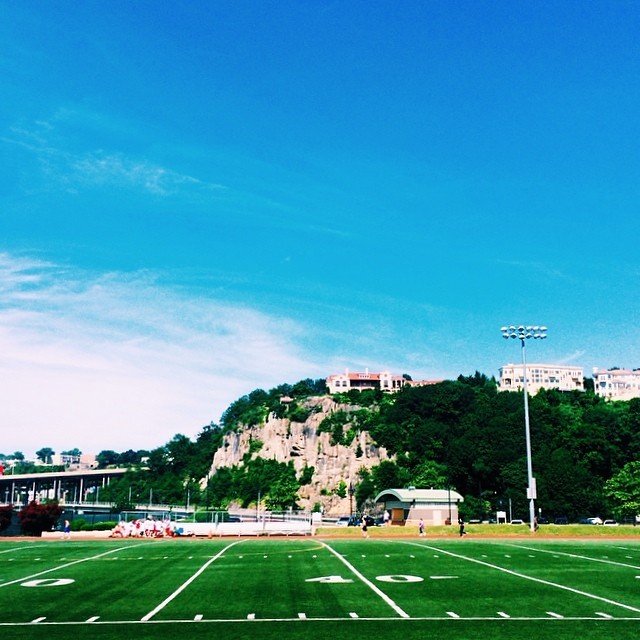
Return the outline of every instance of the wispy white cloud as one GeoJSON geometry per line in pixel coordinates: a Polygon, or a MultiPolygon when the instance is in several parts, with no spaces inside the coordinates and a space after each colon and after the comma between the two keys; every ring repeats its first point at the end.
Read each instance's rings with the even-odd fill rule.
{"type": "Polygon", "coordinates": [[[570,275],[551,264],[534,260],[529,261],[505,260],[497,260],[496,263],[503,267],[513,268],[520,271],[533,273],[554,280],[570,281],[575,279],[574,276],[570,275]]]}
{"type": "Polygon", "coordinates": [[[68,191],[72,191],[105,186],[136,190],[157,196],[182,195],[196,191],[216,191],[226,189],[222,184],[204,181],[143,158],[129,156],[119,151],[108,151],[101,148],[94,149],[72,150],[50,121],[40,120],[27,126],[17,125],[11,128],[9,134],[0,138],[3,143],[18,147],[30,153],[38,162],[45,176],[68,191]]]}
{"type": "Polygon", "coordinates": [[[181,207],[195,203],[207,205],[209,211],[220,211],[215,205],[233,210],[235,216],[253,220],[271,228],[300,231],[312,236],[325,236],[349,241],[353,233],[340,226],[318,225],[315,210],[319,185],[314,182],[300,190],[290,167],[281,167],[250,156],[238,155],[235,150],[220,148],[187,149],[182,155],[185,162],[197,167],[224,166],[227,174],[228,164],[234,165],[230,175],[242,175],[242,180],[230,178],[231,186],[182,171],[144,155],[153,142],[135,130],[132,124],[84,109],[59,108],[50,117],[14,124],[0,139],[0,143],[21,150],[34,164],[26,163],[21,186],[32,194],[38,192],[79,194],[106,191],[179,200],[181,207]],[[123,152],[123,148],[136,148],[138,152],[123,152]]]}
{"type": "Polygon", "coordinates": [[[580,365],[580,359],[588,353],[587,350],[577,350],[574,352],[566,355],[558,360],[558,364],[565,365],[577,364],[580,365]]]}
{"type": "Polygon", "coordinates": [[[164,167],[152,164],[144,160],[137,160],[125,157],[122,153],[109,154],[101,150],[70,158],[71,181],[94,185],[119,185],[143,190],[154,195],[163,196],[174,194],[185,188],[199,188],[208,190],[223,189],[223,185],[203,182],[194,177],[176,172],[164,167]]]}
{"type": "Polygon", "coordinates": [[[0,364],[0,422],[3,426],[2,452],[21,450],[28,454],[45,445],[56,450],[77,447],[90,453],[104,449],[151,448],[166,443],[176,432],[194,436],[202,426],[219,419],[221,413],[232,401],[258,387],[269,388],[284,381],[295,381],[312,373],[316,367],[302,357],[289,336],[300,336],[301,328],[285,319],[271,317],[249,309],[199,297],[191,297],[162,286],[150,273],[87,275],[42,262],[0,253],[0,349],[3,354],[0,364]]]}

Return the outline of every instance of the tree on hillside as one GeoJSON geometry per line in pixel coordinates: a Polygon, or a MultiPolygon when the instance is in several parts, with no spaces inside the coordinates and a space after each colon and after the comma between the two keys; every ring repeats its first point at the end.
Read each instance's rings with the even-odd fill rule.
{"type": "Polygon", "coordinates": [[[266,501],[266,508],[273,511],[280,511],[291,508],[294,509],[298,508],[297,504],[299,484],[288,473],[274,482],[269,489],[266,501]]]}
{"type": "Polygon", "coordinates": [[[447,467],[432,460],[426,460],[415,468],[411,480],[411,484],[418,488],[438,488],[448,486],[447,467]]]}
{"type": "Polygon", "coordinates": [[[363,467],[358,472],[359,482],[356,486],[355,494],[356,504],[356,509],[362,511],[366,509],[368,503],[375,495],[375,485],[370,473],[369,470],[363,467]]]}
{"type": "Polygon", "coordinates": [[[52,464],[52,456],[55,455],[55,451],[48,447],[44,447],[36,451],[36,455],[39,460],[45,464],[52,464]]]}
{"type": "Polygon", "coordinates": [[[233,469],[228,467],[220,467],[209,480],[206,490],[206,498],[208,503],[215,507],[225,508],[234,495],[236,490],[233,469]]]}
{"type": "Polygon", "coordinates": [[[383,460],[380,464],[372,468],[371,475],[376,493],[388,489],[393,489],[402,488],[408,485],[410,479],[408,472],[400,467],[394,462],[387,460],[383,460]]]}
{"type": "Polygon", "coordinates": [[[110,466],[114,466],[119,464],[120,454],[112,450],[103,450],[97,454],[96,459],[98,463],[98,466],[101,470],[110,466]]]}
{"type": "Polygon", "coordinates": [[[640,461],[635,461],[627,464],[616,474],[605,483],[605,492],[610,498],[616,509],[619,514],[628,514],[633,515],[640,514],[640,461]]]}

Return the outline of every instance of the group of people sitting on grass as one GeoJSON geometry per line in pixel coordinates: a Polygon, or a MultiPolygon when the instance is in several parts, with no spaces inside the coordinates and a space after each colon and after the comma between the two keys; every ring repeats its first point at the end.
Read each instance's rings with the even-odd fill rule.
{"type": "Polygon", "coordinates": [[[175,534],[175,530],[170,519],[157,520],[150,516],[145,519],[138,519],[130,521],[121,520],[111,532],[111,537],[173,537],[175,534]]]}

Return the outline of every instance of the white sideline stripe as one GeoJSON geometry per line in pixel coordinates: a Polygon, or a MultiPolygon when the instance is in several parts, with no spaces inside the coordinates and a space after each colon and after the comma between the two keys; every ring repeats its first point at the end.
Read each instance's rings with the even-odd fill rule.
{"type": "Polygon", "coordinates": [[[205,571],[209,566],[229,549],[237,544],[241,543],[245,540],[238,540],[230,544],[221,550],[220,552],[210,559],[177,589],[154,609],[141,618],[141,621],[146,622],[161,610],[175,598],[205,571]]]}
{"type": "MultiPolygon", "coordinates": [[[[215,618],[207,619],[197,622],[190,618],[186,619],[157,619],[144,622],[140,620],[131,619],[115,620],[99,620],[93,623],[92,626],[112,627],[120,625],[127,627],[135,627],[141,625],[173,625],[177,624],[187,626],[196,624],[203,625],[216,625],[220,623],[255,624],[274,622],[288,622],[299,621],[297,617],[251,619],[247,618],[215,618]]],[[[32,626],[38,620],[41,627],[85,627],[88,623],[82,620],[62,621],[47,621],[45,616],[34,621],[18,622],[0,622],[0,630],[7,628],[22,628],[32,626]]],[[[419,616],[408,619],[414,621],[439,621],[448,620],[454,617],[461,620],[476,621],[499,622],[495,615],[480,616],[476,615],[462,617],[454,612],[448,612],[448,616],[441,615],[427,616],[419,616]]],[[[307,618],[307,624],[322,622],[343,622],[347,620],[346,616],[338,617],[324,616],[307,618]]],[[[550,616],[517,616],[508,618],[514,621],[542,622],[551,620],[550,616]]],[[[595,611],[593,615],[563,616],[556,614],[557,618],[567,621],[595,621],[595,611]]],[[[387,616],[383,617],[366,616],[358,619],[379,622],[385,624],[393,623],[397,618],[387,616]]],[[[610,620],[621,621],[630,621],[637,625],[638,616],[615,617],[611,615],[610,620]]]]}
{"type": "Polygon", "coordinates": [[[579,595],[603,602],[635,612],[640,614],[640,609],[629,605],[606,598],[557,583],[524,574],[496,565],[476,559],[433,547],[407,541],[400,541],[398,543],[419,546],[433,551],[437,551],[459,559],[479,564],[517,577],[560,589],[579,595]]]}
{"type": "Polygon", "coordinates": [[[404,618],[410,618],[410,616],[402,609],[385,593],[369,580],[361,573],[341,555],[326,543],[322,541],[319,542],[345,564],[360,580],[370,588],[399,615],[404,618]]]}
{"type": "Polygon", "coordinates": [[[589,557],[577,554],[567,553],[568,552],[551,551],[543,549],[535,549],[524,546],[519,548],[540,552],[543,553],[554,554],[554,557],[563,556],[590,561],[630,568],[635,569],[640,569],[640,566],[623,563],[606,559],[589,557]]]}
{"type": "MultiPolygon", "coordinates": [[[[93,556],[69,562],[65,564],[24,577],[0,584],[0,588],[10,585],[15,584],[41,576],[77,564],[96,559],[130,548],[131,547],[121,547],[93,556]]],[[[151,543],[143,543],[146,544],[153,544],[151,543]]]]}

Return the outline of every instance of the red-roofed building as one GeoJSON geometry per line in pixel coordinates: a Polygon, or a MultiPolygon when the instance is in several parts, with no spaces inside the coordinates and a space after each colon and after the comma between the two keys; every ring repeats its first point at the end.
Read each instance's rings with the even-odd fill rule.
{"type": "Polygon", "coordinates": [[[376,373],[370,373],[368,369],[363,372],[350,372],[347,370],[341,374],[332,374],[325,380],[330,394],[346,392],[352,389],[362,390],[369,389],[377,389],[387,392],[395,392],[406,386],[424,386],[430,384],[435,384],[441,381],[414,381],[409,379],[402,375],[391,374],[387,371],[376,373]]]}

